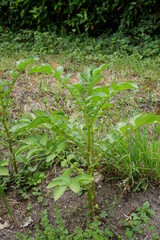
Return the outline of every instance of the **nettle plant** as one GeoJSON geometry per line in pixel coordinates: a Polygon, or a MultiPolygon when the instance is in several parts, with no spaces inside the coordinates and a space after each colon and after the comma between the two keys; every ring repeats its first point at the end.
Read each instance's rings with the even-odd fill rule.
{"type": "MultiPolygon", "coordinates": [[[[68,144],[76,146],[77,151],[79,150],[86,162],[87,168],[78,165],[75,152],[70,154],[64,159],[61,161],[61,165],[64,169],[63,174],[60,176],[54,179],[48,184],[47,188],[54,188],[54,200],[58,200],[64,193],[67,189],[69,187],[73,192],[78,193],[82,187],[87,190],[89,208],[91,217],[93,217],[96,211],[97,206],[96,201],[95,178],[96,167],[99,165],[106,151],[108,142],[112,143],[115,141],[114,136],[118,135],[114,133],[124,134],[125,132],[141,126],[145,124],[151,124],[155,122],[160,122],[160,116],[153,114],[147,114],[145,113],[138,115],[127,121],[118,123],[111,132],[109,132],[103,136],[103,132],[99,134],[99,120],[107,110],[112,107],[110,100],[113,102],[113,97],[117,94],[125,90],[137,90],[137,85],[129,82],[118,83],[114,83],[108,86],[102,86],[98,83],[105,77],[102,73],[105,68],[107,68],[107,64],[104,64],[93,70],[89,68],[86,68],[83,73],[78,74],[79,83],[73,84],[68,83],[70,76],[63,73],[63,67],[54,68],[50,65],[36,66],[29,71],[29,74],[38,73],[43,73],[51,75],[61,84],[64,89],[67,89],[73,99],[74,99],[77,106],[78,114],[76,117],[67,115],[63,112],[59,111],[54,111],[50,113],[43,112],[43,116],[37,116],[28,127],[29,129],[34,128],[45,128],[54,133],[63,137],[68,144]]],[[[55,153],[52,153],[46,158],[50,159],[55,158],[55,153]]]]}

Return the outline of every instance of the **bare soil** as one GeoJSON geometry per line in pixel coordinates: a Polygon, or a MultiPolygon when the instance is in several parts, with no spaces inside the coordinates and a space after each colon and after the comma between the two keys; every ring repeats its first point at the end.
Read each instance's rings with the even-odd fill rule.
{"type": "MultiPolygon", "coordinates": [[[[67,229],[71,232],[79,225],[82,229],[85,229],[87,221],[89,220],[88,214],[87,203],[87,197],[85,193],[80,196],[78,196],[69,190],[66,191],[62,198],[61,198],[56,202],[54,202],[52,194],[52,190],[50,191],[46,189],[46,186],[52,178],[50,177],[43,181],[41,188],[41,192],[43,193],[44,201],[47,201],[47,206],[42,206],[44,205],[38,202],[36,197],[32,195],[31,190],[29,193],[29,199],[25,201],[22,197],[11,190],[7,193],[7,197],[10,205],[13,209],[13,222],[10,222],[8,214],[3,204],[1,202],[0,215],[0,223],[3,224],[8,221],[8,226],[2,230],[0,230],[0,240],[16,240],[16,232],[20,232],[22,233],[29,230],[34,234],[34,224],[40,224],[40,213],[45,209],[47,209],[50,223],[54,225],[55,219],[55,214],[54,210],[57,204],[61,212],[61,216],[65,219],[67,229]],[[32,205],[32,209],[28,211],[26,208],[28,205],[32,205]],[[47,192],[50,192],[49,197],[45,197],[47,192]]],[[[119,186],[118,182],[110,182],[105,179],[97,188],[97,202],[100,208],[98,215],[103,211],[107,211],[108,215],[105,219],[99,219],[102,220],[102,225],[111,226],[116,235],[120,234],[124,235],[124,229],[120,222],[120,219],[127,219],[130,215],[138,206],[142,206],[144,202],[148,201],[155,214],[151,219],[150,223],[156,227],[156,232],[160,234],[160,187],[158,187],[151,185],[148,187],[147,191],[143,192],[139,192],[133,193],[133,191],[129,192],[125,192],[122,196],[120,200],[119,199],[122,193],[122,190],[119,186]],[[111,211],[111,207],[115,197],[119,200],[116,204],[112,213],[111,211]],[[109,204],[104,203],[107,199],[109,204]]],[[[144,234],[141,239],[145,239],[152,240],[152,235],[144,232],[144,234]]]]}

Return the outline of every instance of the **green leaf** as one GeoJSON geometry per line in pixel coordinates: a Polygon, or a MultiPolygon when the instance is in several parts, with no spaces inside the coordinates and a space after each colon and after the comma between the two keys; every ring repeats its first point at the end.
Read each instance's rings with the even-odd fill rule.
{"type": "Polygon", "coordinates": [[[37,139],[35,137],[31,136],[29,137],[25,138],[27,139],[22,140],[22,142],[28,145],[35,145],[37,143],[37,139]]]}
{"type": "Polygon", "coordinates": [[[13,78],[16,79],[18,76],[18,72],[14,71],[11,71],[10,73],[13,78]]]}
{"type": "Polygon", "coordinates": [[[97,93],[103,93],[104,95],[102,96],[109,95],[109,91],[108,87],[105,86],[101,87],[98,86],[98,87],[93,88],[92,94],[97,95],[97,93]]]}
{"type": "Polygon", "coordinates": [[[120,92],[126,90],[133,90],[138,89],[138,86],[136,84],[127,82],[123,82],[121,83],[116,84],[116,83],[110,85],[111,88],[116,92],[120,92]]]}
{"type": "Polygon", "coordinates": [[[130,120],[130,124],[131,124],[135,127],[137,128],[144,125],[149,124],[160,123],[160,116],[153,113],[148,113],[150,114],[145,113],[141,113],[143,114],[135,116],[131,119],[130,120]]]}
{"type": "Polygon", "coordinates": [[[55,187],[56,186],[68,186],[68,185],[70,182],[70,177],[68,176],[62,176],[64,175],[61,176],[54,179],[49,183],[47,187],[48,189],[51,188],[55,187]]]}
{"type": "Polygon", "coordinates": [[[28,149],[30,149],[30,145],[24,145],[20,147],[19,147],[16,152],[16,156],[17,156],[21,153],[27,150],[28,149]]]}
{"type": "Polygon", "coordinates": [[[42,146],[46,146],[48,141],[48,134],[46,134],[40,138],[40,143],[42,146]]]}
{"type": "Polygon", "coordinates": [[[0,161],[0,166],[2,167],[10,165],[9,164],[9,160],[7,159],[5,160],[0,161]]]}
{"type": "Polygon", "coordinates": [[[97,85],[105,76],[106,75],[98,75],[100,76],[95,77],[93,81],[93,86],[97,85]]]}
{"type": "Polygon", "coordinates": [[[8,84],[8,81],[4,80],[3,80],[1,81],[0,82],[0,91],[1,89],[2,88],[8,84]]]}
{"type": "Polygon", "coordinates": [[[23,131],[28,127],[30,123],[26,122],[21,122],[21,123],[13,125],[10,129],[10,132],[16,134],[17,134],[22,131],[23,131]]]}
{"type": "Polygon", "coordinates": [[[85,174],[80,174],[82,175],[78,175],[75,179],[79,182],[80,186],[82,183],[82,185],[86,185],[92,182],[94,179],[91,175],[85,174]]]}
{"type": "Polygon", "coordinates": [[[57,158],[57,153],[53,153],[51,154],[47,157],[46,162],[49,162],[55,159],[56,156],[57,158]]]}
{"type": "Polygon", "coordinates": [[[72,168],[67,168],[69,169],[65,169],[65,171],[64,171],[62,176],[69,177],[70,176],[72,172],[72,168]]]}
{"type": "Polygon", "coordinates": [[[53,73],[52,68],[51,66],[47,64],[48,65],[38,66],[37,66],[33,68],[29,71],[29,74],[36,73],[42,73],[51,75],[53,73]]]}
{"type": "Polygon", "coordinates": [[[28,129],[29,131],[29,129],[39,127],[41,124],[46,123],[51,123],[51,121],[49,117],[43,116],[45,117],[39,117],[34,120],[29,124],[28,129]]]}
{"type": "Polygon", "coordinates": [[[56,150],[57,155],[58,154],[62,152],[65,147],[65,142],[61,142],[57,147],[56,150]]]}
{"type": "Polygon", "coordinates": [[[75,155],[72,153],[67,156],[67,161],[69,161],[75,158],[75,155]]]}
{"type": "Polygon", "coordinates": [[[43,148],[35,149],[36,148],[32,149],[28,152],[27,157],[28,160],[29,158],[37,153],[41,152],[42,150],[43,152],[43,148]]]}
{"type": "Polygon", "coordinates": [[[111,107],[112,109],[114,105],[112,103],[108,102],[107,102],[102,106],[102,110],[106,109],[106,108],[110,109],[111,107]]]}
{"type": "Polygon", "coordinates": [[[64,167],[67,165],[67,160],[65,160],[61,162],[61,166],[64,167]]]}
{"type": "Polygon", "coordinates": [[[73,192],[78,193],[80,190],[80,184],[78,183],[79,182],[74,179],[73,178],[69,184],[69,187],[73,192]]]}
{"type": "Polygon", "coordinates": [[[108,67],[108,64],[104,64],[94,70],[93,73],[94,78],[95,77],[99,75],[102,71],[108,67]]]}
{"type": "Polygon", "coordinates": [[[8,176],[9,174],[8,169],[0,166],[0,176],[8,176]]]}
{"type": "Polygon", "coordinates": [[[63,195],[67,188],[67,186],[58,186],[60,187],[56,187],[56,189],[54,191],[53,196],[55,201],[56,201],[63,195]]]}
{"type": "Polygon", "coordinates": [[[32,63],[36,61],[37,59],[36,57],[35,59],[31,58],[33,59],[28,59],[20,61],[17,61],[16,66],[21,73],[26,67],[27,66],[32,63]]]}
{"type": "Polygon", "coordinates": [[[38,166],[38,165],[33,166],[35,167],[28,167],[28,171],[31,172],[35,172],[37,170],[38,166]]]}

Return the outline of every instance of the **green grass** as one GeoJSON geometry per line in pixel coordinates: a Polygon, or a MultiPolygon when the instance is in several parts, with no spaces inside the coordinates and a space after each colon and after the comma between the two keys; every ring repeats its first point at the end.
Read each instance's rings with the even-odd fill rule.
{"type": "Polygon", "coordinates": [[[48,61],[51,59],[63,65],[70,70],[79,71],[85,65],[96,65],[105,62],[107,62],[109,66],[109,70],[119,72],[119,77],[129,78],[135,76],[139,77],[146,81],[157,81],[159,76],[160,56],[160,52],[157,46],[157,41],[152,40],[152,44],[145,42],[142,45],[141,41],[138,46],[130,43],[128,38],[122,38],[117,34],[110,37],[104,36],[97,38],[84,38],[83,40],[73,35],[63,36],[65,37],[59,36],[53,33],[46,32],[42,33],[28,30],[23,30],[18,33],[6,32],[1,31],[0,44],[1,50],[0,57],[4,62],[8,61],[9,64],[13,65],[13,59],[27,58],[31,56],[39,56],[42,61],[48,61]],[[149,53],[147,56],[145,47],[149,53]],[[152,51],[155,47],[156,51],[152,51]]]}
{"type": "MultiPolygon", "coordinates": [[[[117,141],[114,146],[110,151],[106,153],[106,165],[110,165],[107,167],[123,178],[128,178],[128,181],[133,187],[138,180],[139,184],[143,180],[151,180],[151,182],[160,180],[160,171],[159,173],[160,165],[160,139],[156,139],[153,132],[152,137],[144,130],[139,130],[134,133],[128,134],[126,138],[122,138],[117,141]]],[[[160,134],[160,130],[157,125],[157,127],[155,127],[157,136],[160,134]]]]}

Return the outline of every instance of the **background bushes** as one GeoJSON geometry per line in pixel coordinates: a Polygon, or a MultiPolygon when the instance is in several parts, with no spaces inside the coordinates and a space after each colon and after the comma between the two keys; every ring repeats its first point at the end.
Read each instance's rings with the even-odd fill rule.
{"type": "Polygon", "coordinates": [[[7,26],[13,30],[26,29],[31,29],[43,31],[54,30],[60,31],[63,33],[75,32],[81,35],[85,33],[96,36],[105,33],[110,34],[118,31],[133,36],[137,35],[138,36],[146,34],[151,36],[160,34],[160,1],[156,0],[114,0],[54,0],[56,1],[48,0],[0,0],[0,24],[4,30],[7,26]]]}

